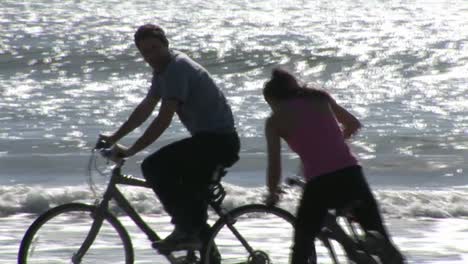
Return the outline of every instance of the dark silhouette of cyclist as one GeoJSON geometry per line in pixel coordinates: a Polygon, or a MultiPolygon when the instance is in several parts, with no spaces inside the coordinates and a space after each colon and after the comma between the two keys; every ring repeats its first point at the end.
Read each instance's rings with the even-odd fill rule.
{"type": "Polygon", "coordinates": [[[200,248],[207,236],[209,227],[206,223],[208,202],[208,188],[214,171],[218,165],[228,167],[237,161],[240,145],[231,110],[223,94],[206,69],[181,52],[169,48],[169,42],[162,28],[152,24],[147,24],[138,28],[134,36],[134,41],[143,58],[153,69],[152,84],[147,94],[117,131],[108,135],[101,135],[101,139],[114,144],[138,127],[149,117],[160,101],[158,114],[138,139],[128,148],[118,144],[113,147],[114,154],[124,157],[130,157],[141,151],[157,140],[173,121],[176,114],[192,136],[167,145],[144,159],[141,166],[144,176],[153,189],[166,210],[170,215],[175,226],[174,231],[163,240],[154,243],[161,250],[168,251],[200,248]]]}
{"type": "Polygon", "coordinates": [[[337,103],[329,94],[322,90],[305,86],[299,84],[294,76],[282,69],[275,69],[270,80],[266,83],[263,92],[266,100],[272,110],[272,114],[266,121],[265,131],[267,141],[268,157],[267,181],[269,192],[268,203],[278,202],[280,191],[278,186],[281,175],[280,138],[284,139],[293,151],[299,155],[303,165],[306,184],[297,212],[297,220],[295,227],[294,243],[291,264],[307,264],[309,256],[315,256],[314,240],[322,228],[328,209],[342,209],[354,201],[358,201],[362,204],[355,213],[355,217],[365,230],[375,230],[383,235],[388,245],[388,251],[386,257],[386,263],[403,263],[403,257],[392,243],[386,230],[375,199],[365,178],[361,167],[345,141],[358,131],[361,126],[360,122],[349,112],[337,103]]]}

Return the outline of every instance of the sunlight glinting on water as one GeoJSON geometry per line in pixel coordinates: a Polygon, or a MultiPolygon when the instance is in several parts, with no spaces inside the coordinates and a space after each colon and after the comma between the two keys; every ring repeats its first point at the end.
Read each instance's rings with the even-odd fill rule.
{"type": "MultiPolygon", "coordinates": [[[[418,159],[427,151],[459,153],[468,147],[466,113],[468,105],[466,78],[468,46],[464,37],[466,25],[463,5],[451,5],[443,1],[417,1],[410,5],[399,1],[382,2],[276,1],[255,1],[201,2],[188,0],[151,2],[141,1],[118,1],[42,2],[4,0],[2,4],[0,51],[2,82],[0,86],[2,114],[1,120],[10,122],[21,117],[29,123],[15,123],[0,133],[2,139],[28,138],[61,139],[60,151],[72,152],[86,148],[86,141],[101,130],[112,130],[127,117],[131,110],[145,95],[151,81],[151,70],[143,61],[133,43],[133,32],[138,25],[149,22],[161,24],[165,28],[172,47],[184,51],[209,70],[231,103],[237,126],[243,140],[263,137],[264,118],[270,113],[260,91],[270,74],[271,68],[279,64],[293,71],[305,82],[316,82],[323,85],[339,102],[359,117],[365,126],[352,145],[360,157],[380,164],[383,156],[397,154],[391,160],[404,164],[407,157],[418,159]],[[432,140],[442,135],[446,140],[432,140]]],[[[164,135],[170,138],[185,132],[179,123],[164,135]]],[[[420,163],[421,169],[431,165],[425,161],[420,163]]],[[[257,151],[260,147],[258,142],[251,147],[257,151]]],[[[40,142],[33,151],[41,151],[40,142]]],[[[437,158],[433,162],[451,162],[437,158]]],[[[456,160],[451,166],[459,166],[456,160]]]]}
{"type": "MultiPolygon", "coordinates": [[[[11,262],[16,261],[18,244],[27,227],[39,213],[58,204],[75,201],[93,202],[95,198],[85,182],[84,169],[90,148],[99,132],[113,130],[126,119],[133,108],[145,96],[151,80],[151,69],[145,64],[133,42],[133,33],[137,26],[146,23],[162,24],[173,48],[184,52],[208,69],[223,91],[231,105],[242,142],[241,159],[231,171],[224,185],[228,194],[224,202],[227,209],[246,204],[263,202],[265,161],[264,120],[271,113],[260,91],[274,66],[280,65],[294,72],[302,81],[319,83],[363,122],[363,128],[349,143],[366,168],[371,183],[378,182],[380,187],[373,190],[395,240],[415,263],[467,263],[465,218],[468,214],[466,189],[468,137],[468,81],[467,3],[461,0],[405,1],[285,1],[273,0],[259,1],[237,0],[228,1],[160,0],[59,1],[55,0],[29,1],[2,0],[0,4],[0,122],[0,153],[3,175],[7,176],[0,188],[1,255],[11,262]],[[230,180],[242,182],[231,184],[230,180]]],[[[170,220],[151,190],[122,188],[123,193],[148,222],[165,236],[173,230],[170,220]]],[[[111,209],[128,228],[133,240],[139,263],[164,263],[153,250],[146,236],[112,204],[111,209]]],[[[299,189],[287,189],[279,205],[294,214],[300,194],[299,189]]],[[[158,143],[163,144],[188,135],[179,122],[168,129],[158,143]]],[[[298,157],[283,145],[285,174],[295,174],[298,157]]],[[[269,222],[264,226],[254,218],[247,235],[270,234],[269,222]]],[[[271,235],[260,240],[259,244],[279,252],[285,249],[276,240],[279,236],[271,235]]],[[[232,250],[227,256],[235,258],[239,250],[232,236],[221,237],[220,242],[232,250]]],[[[127,164],[139,172],[139,161],[146,152],[127,164]]],[[[101,187],[108,183],[109,177],[94,177],[101,187]]],[[[106,240],[98,246],[118,253],[106,240]]],[[[281,229],[274,229],[277,234],[288,237],[281,229]]],[[[51,230],[68,228],[60,223],[51,230]]],[[[210,224],[217,218],[210,211],[210,224]]],[[[141,135],[141,129],[130,136],[141,135]]],[[[58,243],[52,247],[67,247],[58,243]]]]}

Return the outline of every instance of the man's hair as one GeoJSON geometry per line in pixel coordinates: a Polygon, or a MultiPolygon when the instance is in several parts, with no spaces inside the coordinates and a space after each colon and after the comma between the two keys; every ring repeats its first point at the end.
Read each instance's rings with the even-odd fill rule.
{"type": "Polygon", "coordinates": [[[157,38],[164,43],[167,48],[169,46],[169,42],[167,38],[163,29],[159,26],[152,24],[146,24],[141,26],[140,26],[137,30],[134,35],[134,40],[135,44],[139,49],[139,45],[142,40],[152,37],[157,38]]]}

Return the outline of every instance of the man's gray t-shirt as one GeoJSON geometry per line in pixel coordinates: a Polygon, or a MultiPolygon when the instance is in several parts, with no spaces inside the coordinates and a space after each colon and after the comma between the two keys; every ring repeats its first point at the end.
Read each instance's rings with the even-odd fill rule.
{"type": "Polygon", "coordinates": [[[171,60],[165,69],[160,73],[154,72],[151,87],[147,96],[155,96],[159,97],[163,100],[168,99],[174,99],[180,102],[177,113],[182,123],[192,135],[203,132],[222,133],[235,132],[234,122],[232,112],[224,96],[207,71],[202,66],[195,62],[182,52],[171,50],[171,60]]]}

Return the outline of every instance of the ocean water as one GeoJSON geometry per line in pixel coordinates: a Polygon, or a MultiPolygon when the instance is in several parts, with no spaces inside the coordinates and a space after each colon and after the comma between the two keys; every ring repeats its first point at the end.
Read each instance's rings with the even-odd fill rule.
{"type": "MultiPolygon", "coordinates": [[[[264,193],[266,154],[263,125],[269,110],[261,95],[261,90],[273,67],[280,65],[294,72],[302,81],[319,83],[362,121],[364,128],[349,143],[360,160],[381,207],[387,225],[396,243],[408,257],[409,263],[468,263],[468,76],[468,2],[462,0],[364,1],[236,0],[206,1],[184,0],[170,1],[128,0],[84,1],[32,0],[21,1],[1,0],[0,5],[0,228],[0,263],[14,263],[19,242],[27,227],[38,214],[57,204],[78,200],[93,201],[93,195],[87,183],[87,164],[91,149],[99,132],[116,130],[146,93],[151,80],[151,70],[143,61],[133,43],[133,33],[139,25],[150,22],[165,27],[172,47],[188,54],[210,71],[231,104],[242,143],[241,158],[224,179],[228,194],[225,203],[228,208],[261,201],[264,193]]],[[[129,189],[124,192],[142,215],[152,219],[166,216],[152,193],[146,190],[129,189]]],[[[126,163],[125,171],[139,176],[139,164],[145,155],[168,143],[189,135],[178,121],[171,126],[155,144],[126,163]]],[[[284,176],[297,174],[298,158],[284,144],[283,149],[284,176]]],[[[280,205],[293,212],[300,194],[299,190],[290,190],[280,205]]],[[[149,263],[154,259],[154,252],[137,251],[136,263],[149,263]]],[[[143,132],[146,124],[122,142],[129,145],[143,132]]],[[[137,244],[144,242],[135,229],[137,244]]]]}

